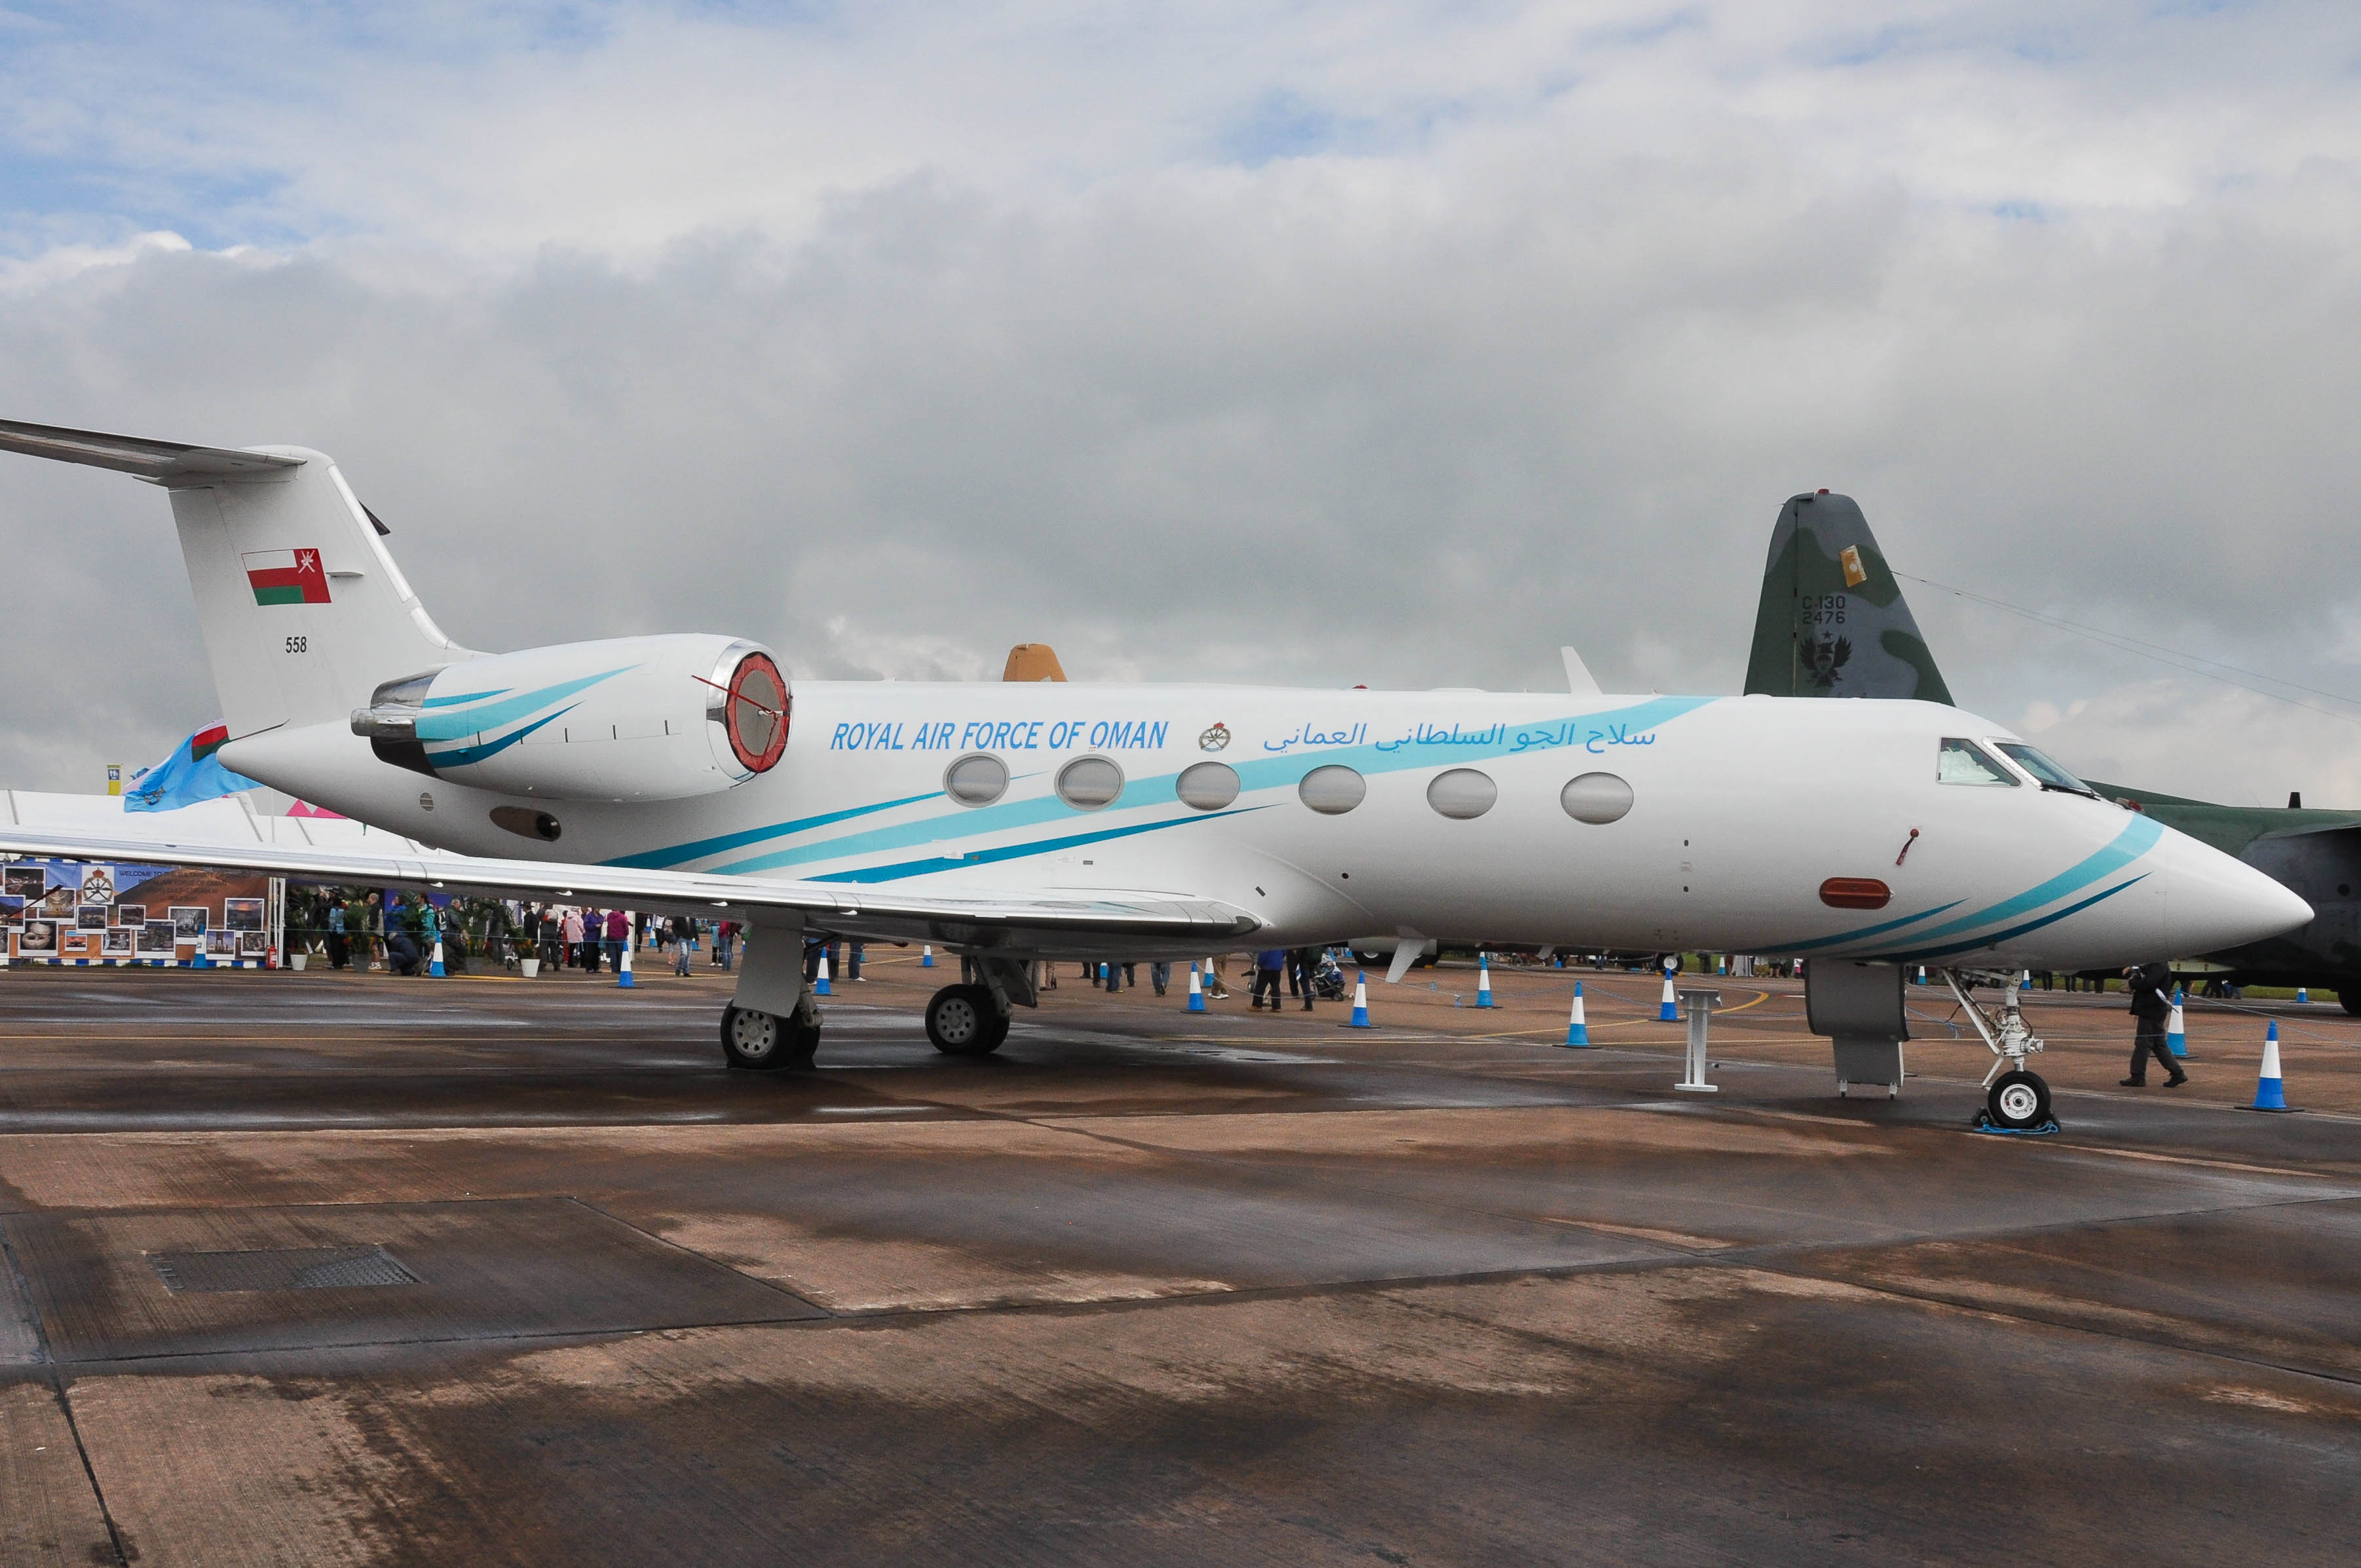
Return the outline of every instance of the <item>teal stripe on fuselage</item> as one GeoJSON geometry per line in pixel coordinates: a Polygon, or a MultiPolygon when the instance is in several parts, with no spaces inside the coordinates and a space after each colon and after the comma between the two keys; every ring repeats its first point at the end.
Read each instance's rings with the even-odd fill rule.
{"type": "Polygon", "coordinates": [[[1978,948],[1988,948],[2036,930],[2078,913],[2123,891],[2147,877],[2145,872],[2053,913],[2000,932],[1978,937],[1968,941],[1924,950],[1914,950],[1894,956],[1894,961],[1919,961],[1970,950],[1978,948]]]}
{"type": "Polygon", "coordinates": [[[774,838],[941,796],[942,792],[938,790],[690,842],[680,846],[609,860],[602,864],[625,869],[664,869],[682,861],[743,847],[774,838]]]}
{"type": "Polygon", "coordinates": [[[439,696],[427,696],[422,706],[425,707],[446,707],[477,701],[503,695],[511,688],[500,688],[496,690],[439,696]]]}
{"type": "Polygon", "coordinates": [[[427,754],[428,763],[438,769],[455,768],[479,762],[518,742],[530,734],[570,712],[578,705],[570,706],[483,745],[456,748],[427,754]]]}
{"type": "MultiPolygon", "coordinates": [[[[1641,734],[1719,699],[1709,697],[1664,697],[1617,709],[1524,726],[1494,725],[1480,732],[1496,738],[1481,743],[1400,741],[1229,762],[1246,791],[1294,785],[1315,766],[1345,765],[1366,773],[1388,773],[1558,749],[1607,756],[1613,742],[1590,753],[1587,740],[1641,734]]],[[[950,813],[783,850],[711,868],[715,874],[752,874],[788,867],[1020,829],[1083,815],[1051,795],[982,807],[956,807],[950,813]]],[[[1177,772],[1129,781],[1109,811],[1170,806],[1177,803],[1177,772]]],[[[684,848],[646,852],[645,857],[695,858],[684,848]]]]}
{"type": "Polygon", "coordinates": [[[453,740],[495,729],[515,720],[524,718],[564,698],[637,666],[623,666],[604,673],[555,685],[471,708],[454,709],[422,717],[415,727],[419,741],[453,740]]]}
{"type": "Polygon", "coordinates": [[[1270,808],[1267,806],[1180,817],[973,851],[954,857],[938,857],[824,874],[809,880],[824,883],[875,883],[1018,859],[1104,841],[1270,808]]]}
{"type": "MultiPolygon", "coordinates": [[[[2137,859],[2160,841],[2162,828],[2151,817],[2135,813],[2116,839],[2069,869],[2023,893],[1944,924],[1914,934],[1910,940],[1918,943],[1958,935],[2024,914],[2077,892],[2137,859]]],[[[1922,916],[1798,943],[1766,945],[1762,951],[1786,954],[1846,945],[1891,931],[1926,917],[1922,916]]],[[[1950,952],[1985,945],[1998,938],[1987,936],[1939,950],[1950,952]]]]}

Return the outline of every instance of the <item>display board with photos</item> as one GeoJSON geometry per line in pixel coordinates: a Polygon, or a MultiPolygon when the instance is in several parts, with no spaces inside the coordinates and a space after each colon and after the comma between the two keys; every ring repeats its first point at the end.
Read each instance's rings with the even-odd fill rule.
{"type": "Polygon", "coordinates": [[[200,956],[212,964],[251,966],[264,962],[270,951],[280,894],[272,879],[264,874],[152,864],[27,860],[0,863],[0,952],[12,960],[37,962],[189,962],[200,956]]]}

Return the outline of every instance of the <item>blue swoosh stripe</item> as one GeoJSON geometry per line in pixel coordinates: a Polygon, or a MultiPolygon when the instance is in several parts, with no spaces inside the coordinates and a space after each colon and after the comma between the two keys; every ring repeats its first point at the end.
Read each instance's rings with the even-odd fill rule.
{"type": "Polygon", "coordinates": [[[2147,873],[2143,873],[2048,915],[1997,933],[1939,948],[1911,951],[1894,956],[1894,961],[1918,961],[1998,944],[2066,918],[2112,896],[2146,879],[2147,873]]]}
{"type": "Polygon", "coordinates": [[[1761,950],[1784,954],[1794,954],[1842,944],[1886,933],[1943,913],[1957,906],[1962,900],[1953,901],[1897,919],[1837,935],[1801,942],[1766,946],[1761,950]]]}
{"type": "MultiPolygon", "coordinates": [[[[2160,840],[2163,828],[2151,817],[2135,812],[2116,839],[2072,867],[2023,893],[1970,915],[1916,934],[1915,940],[1927,940],[1961,934],[1993,922],[2009,919],[2073,894],[2139,858],[2160,840]]],[[[1989,938],[1982,938],[1966,946],[1975,946],[1989,938]]]]}
{"type": "Polygon", "coordinates": [[[940,796],[941,791],[929,792],[828,813],[606,861],[601,864],[626,869],[664,869],[682,861],[721,852],[800,831],[940,796]]]}
{"type": "Polygon", "coordinates": [[[528,735],[570,712],[576,705],[569,706],[483,745],[459,748],[428,754],[428,762],[438,769],[461,767],[481,762],[520,741],[528,735]]]}
{"type": "Polygon", "coordinates": [[[1268,806],[1255,806],[1062,837],[974,851],[957,857],[938,857],[826,874],[809,880],[822,883],[875,883],[1012,860],[1156,831],[1160,829],[1271,808],[1268,806]]]}
{"type": "Polygon", "coordinates": [[[500,688],[495,690],[440,696],[427,696],[422,706],[427,707],[443,707],[478,701],[502,695],[513,688],[500,688]]]}
{"type": "Polygon", "coordinates": [[[543,707],[636,666],[622,666],[604,673],[531,691],[474,708],[450,710],[419,719],[415,733],[421,741],[456,740],[498,729],[507,723],[528,717],[543,707]]]}
{"type": "MultiPolygon", "coordinates": [[[[1390,746],[1367,745],[1232,762],[1245,791],[1294,785],[1312,768],[1341,763],[1367,773],[1381,773],[1552,749],[1584,751],[1587,748],[1519,747],[1513,737],[1577,724],[1587,727],[1618,726],[1626,732],[1645,731],[1720,699],[1710,697],[1662,697],[1616,709],[1516,727],[1500,724],[1501,740],[1480,746],[1406,742],[1390,746]]],[[[750,874],[785,867],[1023,828],[1083,815],[1051,795],[983,807],[954,807],[952,813],[784,850],[711,868],[713,874],[750,874]]],[[[1129,781],[1109,811],[1166,806],[1177,800],[1178,772],[1129,781]]],[[[684,852],[661,850],[651,854],[695,858],[684,852]]]]}

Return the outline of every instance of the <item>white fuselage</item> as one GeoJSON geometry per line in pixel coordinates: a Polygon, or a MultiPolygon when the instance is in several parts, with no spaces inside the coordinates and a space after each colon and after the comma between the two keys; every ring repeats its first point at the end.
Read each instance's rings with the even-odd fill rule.
{"type": "Polygon", "coordinates": [[[391,767],[341,725],[275,729],[231,742],[222,759],[238,772],[365,821],[461,852],[958,893],[1124,891],[1223,900],[1267,921],[1258,947],[1369,937],[1444,937],[1502,943],[1889,958],[1970,966],[2081,968],[2162,958],[2246,941],[2309,917],[2300,900],[2235,861],[2113,804],[2061,792],[1937,783],[1941,739],[2006,737],[2003,726],[1929,703],[1311,690],[1176,685],[801,683],[795,688],[788,748],[776,768],[722,793],[660,803],[532,801],[391,767]],[[1082,756],[1111,760],[1124,781],[1112,804],[1083,810],[1059,797],[1058,772],[1082,756]],[[1578,821],[1561,802],[1570,780],[1600,773],[1629,786],[1630,808],[1612,822],[1578,821]],[[1006,763],[1006,791],[987,805],[961,805],[946,793],[947,767],[977,753],[1006,763]],[[1307,806],[1298,786],[1317,767],[1351,768],[1367,792],[1356,806],[1331,815],[1307,806]],[[1176,793],[1182,771],[1209,761],[1235,772],[1235,800],[1201,810],[1176,793]],[[560,840],[544,844],[492,824],[495,806],[545,808],[562,823],[560,840]],[[1821,895],[1829,878],[1871,879],[1891,889],[1883,907],[1832,907],[1821,895]],[[1446,816],[1429,800],[1436,778],[1471,769],[1444,804],[1497,794],[1480,816],[1446,816]]]}

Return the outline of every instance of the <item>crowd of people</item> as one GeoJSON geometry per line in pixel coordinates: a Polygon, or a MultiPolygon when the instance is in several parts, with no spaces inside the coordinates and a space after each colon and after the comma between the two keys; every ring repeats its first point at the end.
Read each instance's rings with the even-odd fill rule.
{"type": "Polygon", "coordinates": [[[289,951],[322,957],[331,969],[415,975],[430,972],[438,948],[445,972],[465,972],[472,960],[520,968],[528,960],[543,974],[576,969],[593,974],[620,969],[627,943],[636,951],[652,947],[681,974],[691,973],[699,952],[708,968],[730,970],[741,933],[735,922],[638,915],[624,910],[529,902],[462,898],[436,901],[416,894],[347,887],[290,888],[287,931],[289,951]]]}

